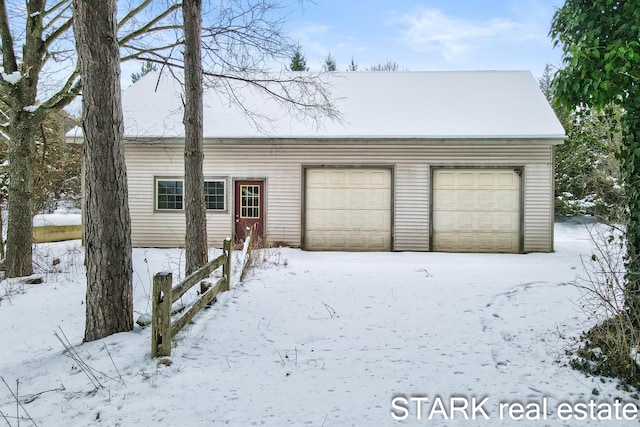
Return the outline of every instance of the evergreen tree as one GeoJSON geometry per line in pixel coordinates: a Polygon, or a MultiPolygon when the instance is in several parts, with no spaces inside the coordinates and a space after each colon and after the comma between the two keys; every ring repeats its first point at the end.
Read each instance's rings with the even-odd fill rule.
{"type": "Polygon", "coordinates": [[[309,69],[307,65],[305,56],[302,54],[300,46],[297,46],[291,59],[289,70],[292,71],[308,71],[309,69]]]}
{"type": "Polygon", "coordinates": [[[546,64],[542,77],[538,81],[541,90],[554,109],[568,136],[564,143],[556,147],[555,166],[555,213],[557,217],[591,215],[609,222],[620,222],[623,218],[624,191],[620,174],[620,164],[616,154],[619,150],[622,140],[620,124],[621,110],[614,105],[610,105],[605,109],[597,111],[586,108],[568,110],[556,101],[554,94],[553,75],[550,65],[546,64]]]}
{"type": "Polygon", "coordinates": [[[639,32],[637,22],[640,15],[640,1],[590,0],[566,0],[564,5],[554,15],[551,31],[555,44],[562,48],[564,65],[554,81],[556,97],[566,108],[580,110],[588,108],[601,112],[613,103],[624,112],[621,116],[621,125],[623,140],[620,150],[623,182],[626,193],[627,222],[626,227],[626,266],[625,301],[627,313],[636,325],[640,324],[640,89],[639,81],[640,57],[639,32]]]}
{"type": "Polygon", "coordinates": [[[368,71],[381,72],[394,72],[399,71],[399,66],[400,65],[395,62],[391,61],[388,61],[384,64],[378,64],[371,67],[369,67],[368,71]]]}
{"type": "Polygon", "coordinates": [[[556,148],[555,187],[555,211],[558,216],[575,216],[592,215],[607,222],[620,223],[624,218],[624,208],[625,194],[620,172],[620,163],[616,155],[619,151],[622,143],[622,135],[620,123],[622,111],[613,104],[602,110],[585,109],[558,115],[568,135],[564,143],[556,148]]]}
{"type": "Polygon", "coordinates": [[[140,72],[136,73],[132,73],[131,76],[132,83],[135,83],[140,79],[149,73],[153,71],[157,71],[158,69],[157,65],[149,60],[148,60],[143,63],[142,63],[140,72]]]}
{"type": "Polygon", "coordinates": [[[323,70],[328,72],[332,72],[337,71],[337,65],[334,57],[333,57],[330,52],[325,59],[325,62],[323,66],[323,70]]]}
{"type": "Polygon", "coordinates": [[[351,61],[347,69],[347,71],[351,71],[353,72],[358,70],[358,65],[355,61],[353,57],[352,57],[351,61]]]}

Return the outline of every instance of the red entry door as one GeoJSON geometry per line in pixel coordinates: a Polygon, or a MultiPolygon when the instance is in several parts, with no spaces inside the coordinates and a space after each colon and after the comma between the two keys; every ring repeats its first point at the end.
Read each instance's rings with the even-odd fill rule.
{"type": "Polygon", "coordinates": [[[235,232],[236,240],[240,241],[244,240],[246,233],[246,227],[252,228],[253,236],[260,238],[263,236],[264,222],[264,181],[254,181],[235,181],[235,232]]]}

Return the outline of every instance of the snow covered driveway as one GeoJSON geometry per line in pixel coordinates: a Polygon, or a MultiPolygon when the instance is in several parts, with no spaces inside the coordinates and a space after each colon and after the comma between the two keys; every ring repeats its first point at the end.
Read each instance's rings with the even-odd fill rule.
{"type": "MultiPolygon", "coordinates": [[[[561,417],[557,410],[560,404],[611,403],[617,395],[636,404],[610,382],[587,377],[566,367],[565,350],[576,344],[572,338],[590,326],[577,303],[579,292],[570,284],[582,270],[580,254],[590,256],[590,243],[583,227],[557,225],[555,254],[497,255],[417,253],[314,253],[285,248],[271,251],[265,264],[248,275],[244,283],[219,298],[213,308],[196,317],[195,323],[178,335],[170,367],[149,359],[150,334],[147,328],[75,347],[87,364],[103,373],[98,375],[105,387],[96,391],[75,361],[65,356],[53,332],[59,325],[73,344],[80,344],[83,335],[84,291],[82,271],[49,274],[45,285],[35,285],[0,302],[0,333],[5,343],[0,361],[0,374],[13,389],[19,378],[21,396],[47,391],[23,406],[39,425],[133,425],[198,426],[221,425],[244,426],[354,426],[449,425],[451,397],[459,405],[485,400],[473,421],[471,407],[454,413],[457,425],[513,425],[519,416],[527,426],[604,424],[597,420],[579,420],[579,414],[561,417]],[[527,409],[526,416],[518,410],[521,403],[527,409]]],[[[153,273],[178,263],[179,251],[135,249],[135,311],[149,312],[149,280],[153,273]]],[[[15,401],[4,384],[0,384],[0,411],[7,416],[16,416],[15,401]]],[[[612,415],[611,425],[629,425],[612,415]]],[[[69,257],[82,255],[73,250],[69,257]]]]}

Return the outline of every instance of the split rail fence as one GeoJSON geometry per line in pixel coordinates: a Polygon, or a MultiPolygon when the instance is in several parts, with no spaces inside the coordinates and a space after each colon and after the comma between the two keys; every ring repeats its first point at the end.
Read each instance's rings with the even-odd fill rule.
{"type": "MultiPolygon", "coordinates": [[[[221,292],[229,291],[232,283],[231,261],[232,257],[232,240],[228,237],[223,244],[223,253],[187,277],[176,286],[172,286],[172,272],[158,272],[153,279],[152,310],[152,330],[151,357],[171,356],[171,343],[176,334],[190,322],[197,313],[212,303],[215,297],[221,292]],[[178,318],[172,321],[172,304],[200,281],[200,288],[199,296],[196,302],[178,318]],[[216,270],[222,267],[222,277],[212,286],[203,281],[216,270]]],[[[248,263],[252,234],[252,230],[247,227],[245,240],[240,263],[240,271],[237,276],[237,281],[241,278],[248,263]]]]}
{"type": "Polygon", "coordinates": [[[172,287],[172,272],[159,272],[153,277],[152,326],[152,340],[151,357],[170,356],[171,352],[171,342],[175,335],[191,321],[195,315],[207,306],[211,304],[218,293],[230,290],[231,276],[232,243],[230,239],[226,239],[223,244],[223,253],[186,278],[176,286],[172,287]],[[171,322],[172,304],[199,282],[201,286],[200,293],[198,300],[178,318],[171,322]],[[210,276],[212,272],[222,267],[222,276],[213,286],[202,281],[210,276]]]}

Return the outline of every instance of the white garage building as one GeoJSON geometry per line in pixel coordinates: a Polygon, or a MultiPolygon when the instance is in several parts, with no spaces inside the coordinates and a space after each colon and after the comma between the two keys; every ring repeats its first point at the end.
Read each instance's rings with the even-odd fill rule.
{"type": "MultiPolygon", "coordinates": [[[[565,132],[530,72],[516,71],[463,72],[331,73],[322,77],[335,98],[342,120],[316,124],[300,119],[259,91],[238,84],[236,91],[244,106],[256,114],[250,119],[220,91],[210,89],[205,93],[204,164],[209,243],[219,247],[224,238],[251,225],[270,242],[281,242],[308,250],[373,251],[528,252],[553,250],[554,146],[563,142],[565,132]]],[[[171,77],[151,73],[124,92],[123,102],[133,242],[135,246],[172,247],[184,245],[185,225],[182,197],[184,136],[180,88],[171,77]]]]}

